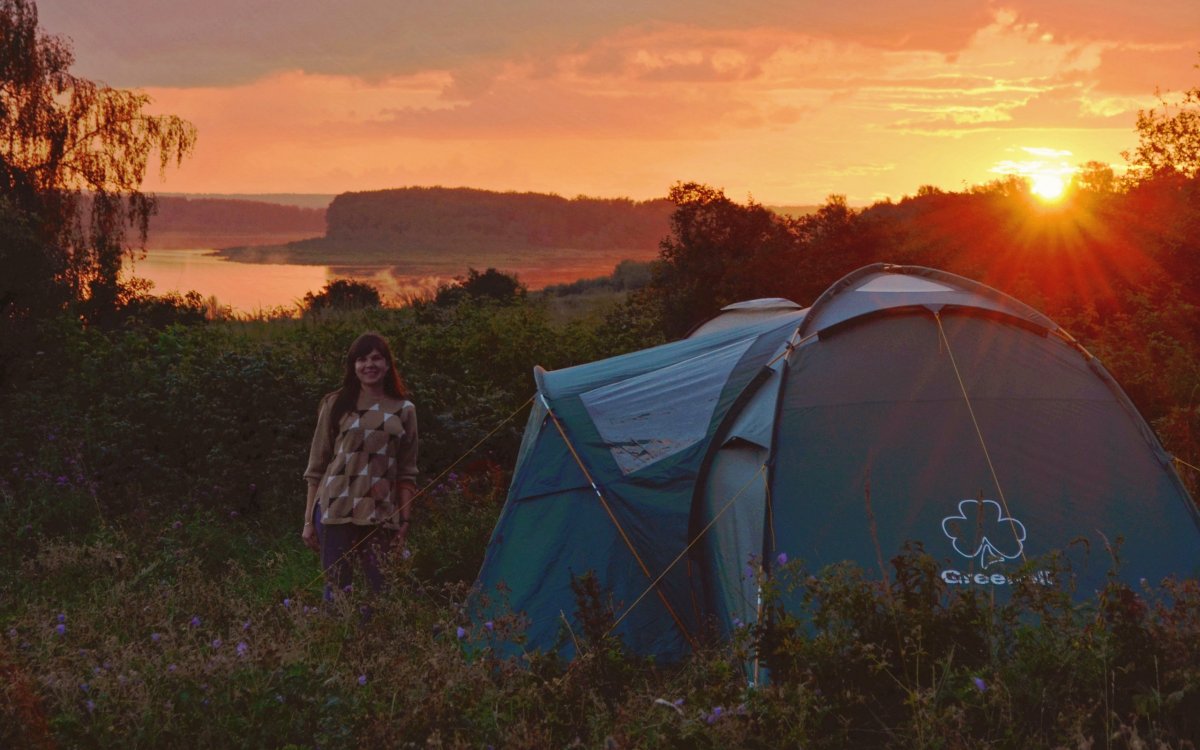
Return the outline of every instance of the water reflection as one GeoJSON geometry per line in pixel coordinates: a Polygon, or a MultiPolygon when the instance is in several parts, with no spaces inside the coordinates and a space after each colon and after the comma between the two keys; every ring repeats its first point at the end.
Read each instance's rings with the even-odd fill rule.
{"type": "Polygon", "coordinates": [[[206,299],[215,296],[220,305],[233,308],[235,313],[250,314],[282,308],[295,312],[307,292],[317,292],[333,279],[354,279],[368,282],[377,288],[386,301],[401,301],[430,294],[446,279],[429,275],[407,276],[388,266],[337,267],[289,264],[266,264],[233,262],[212,254],[211,249],[150,249],[144,258],[126,266],[124,275],[142,277],[154,283],[154,294],[197,292],[206,299]]]}

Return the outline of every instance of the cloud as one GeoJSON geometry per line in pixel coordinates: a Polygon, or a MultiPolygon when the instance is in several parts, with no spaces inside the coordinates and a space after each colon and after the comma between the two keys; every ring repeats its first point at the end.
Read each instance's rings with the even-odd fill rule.
{"type": "Polygon", "coordinates": [[[1003,7],[1012,12],[1016,23],[1034,27],[1041,33],[1065,41],[1108,41],[1121,40],[1140,43],[1189,43],[1194,47],[1200,36],[1200,17],[1194,0],[1156,0],[1151,4],[1120,0],[1005,0],[1003,7]]]}
{"type": "Polygon", "coordinates": [[[1194,66],[1200,62],[1200,32],[1190,44],[1176,47],[1122,45],[1107,49],[1101,54],[1100,63],[1095,72],[1096,87],[1105,92],[1143,97],[1151,94],[1156,87],[1166,90],[1183,90],[1197,85],[1200,74],[1194,66]]]}
{"type": "Polygon", "coordinates": [[[718,0],[668,0],[650,5],[638,0],[611,0],[605,3],[565,3],[548,0],[510,0],[502,4],[477,0],[451,0],[434,3],[399,3],[392,0],[348,0],[332,5],[326,0],[213,0],[164,3],[159,0],[58,0],[41,8],[44,28],[72,37],[87,73],[121,86],[181,86],[243,83],[285,69],[368,78],[407,74],[428,69],[450,69],[498,60],[533,59],[558,55],[626,30],[658,25],[685,25],[708,31],[774,30],[791,34],[803,33],[885,49],[922,49],[948,53],[961,49],[989,16],[985,0],[927,0],[918,7],[884,0],[866,0],[853,4],[807,1],[749,6],[718,0]]]}

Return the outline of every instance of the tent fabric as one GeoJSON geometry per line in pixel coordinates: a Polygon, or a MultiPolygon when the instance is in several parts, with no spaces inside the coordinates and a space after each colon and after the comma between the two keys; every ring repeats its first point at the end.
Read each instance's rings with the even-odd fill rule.
{"type": "Polygon", "coordinates": [[[579,626],[570,581],[590,570],[609,594],[618,635],[632,652],[669,660],[680,658],[699,634],[728,636],[737,622],[751,623],[757,615],[756,573],[783,552],[814,570],[846,560],[874,575],[910,541],[917,541],[940,562],[942,580],[951,586],[984,586],[1001,595],[1023,562],[1061,550],[1068,558],[1081,596],[1104,585],[1112,562],[1105,549],[1119,544],[1120,576],[1132,582],[1200,574],[1200,516],[1154,434],[1104,368],[1045,315],[982,284],[932,269],[878,264],[854,272],[830,287],[810,308],[719,327],[662,346],[558,371],[535,370],[538,393],[505,505],[489,545],[478,583],[486,612],[523,611],[530,622],[522,648],[555,649],[569,658],[579,626]]]}

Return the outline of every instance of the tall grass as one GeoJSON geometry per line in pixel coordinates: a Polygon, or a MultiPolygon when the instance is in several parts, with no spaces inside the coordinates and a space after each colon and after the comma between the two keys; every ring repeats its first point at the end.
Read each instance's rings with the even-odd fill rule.
{"type": "Polygon", "coordinates": [[[469,587],[505,493],[505,477],[523,414],[460,463],[464,451],[513,414],[529,394],[528,362],[560,366],[637,344],[636,324],[619,316],[557,328],[536,304],[502,309],[471,306],[335,314],[314,320],[231,322],[102,332],[63,322],[31,332],[12,349],[0,404],[0,665],[0,747],[346,747],[362,745],[468,747],[1187,747],[1200,731],[1200,590],[1195,579],[1128,589],[1115,583],[1084,603],[1057,591],[1037,591],[1000,603],[946,590],[918,549],[892,560],[890,584],[866,579],[852,570],[807,571],[795,561],[763,585],[766,617],[727,644],[714,640],[680,664],[658,664],[630,656],[602,625],[612,615],[580,580],[577,621],[597,624],[586,633],[563,633],[580,644],[575,661],[520,650],[522,613],[482,622],[469,618],[469,587]],[[419,399],[424,470],[432,481],[420,497],[408,555],[388,562],[386,595],[369,597],[361,584],[326,604],[316,559],[298,540],[304,495],[303,470],[318,397],[338,384],[341,351],[368,327],[389,335],[419,399]],[[769,671],[765,681],[746,669],[756,660],[769,671]]]}

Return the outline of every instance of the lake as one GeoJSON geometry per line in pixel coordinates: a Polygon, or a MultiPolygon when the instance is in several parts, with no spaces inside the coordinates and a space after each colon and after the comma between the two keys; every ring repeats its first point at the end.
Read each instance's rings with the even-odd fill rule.
{"type": "Polygon", "coordinates": [[[343,268],[327,266],[233,262],[212,254],[212,249],[200,249],[149,249],[143,258],[134,263],[126,262],[125,274],[147,279],[154,284],[153,293],[197,291],[206,299],[214,295],[220,304],[232,308],[237,313],[250,314],[282,307],[294,311],[307,292],[317,292],[329,282],[338,279],[354,279],[372,283],[386,300],[397,300],[434,291],[438,283],[449,280],[434,276],[407,276],[395,273],[388,266],[343,268]]]}

